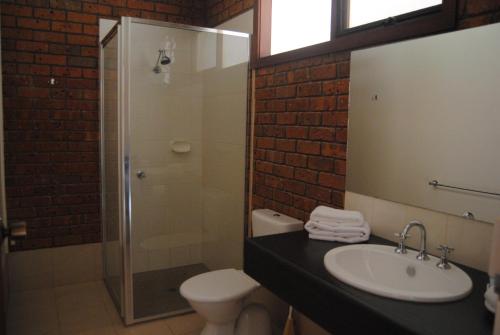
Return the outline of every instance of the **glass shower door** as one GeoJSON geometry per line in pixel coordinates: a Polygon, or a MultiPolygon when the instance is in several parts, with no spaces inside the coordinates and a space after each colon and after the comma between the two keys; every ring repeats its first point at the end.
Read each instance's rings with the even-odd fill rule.
{"type": "Polygon", "coordinates": [[[215,30],[137,19],[126,19],[127,28],[126,93],[128,108],[127,136],[130,164],[130,191],[131,217],[128,229],[130,233],[130,272],[132,311],[134,321],[190,311],[189,303],[180,296],[179,287],[187,279],[197,274],[223,267],[240,267],[242,258],[245,151],[246,107],[246,89],[248,68],[249,40],[246,34],[225,35],[215,30]]]}
{"type": "Polygon", "coordinates": [[[129,51],[130,81],[130,143],[132,218],[131,234],[134,314],[135,319],[181,311],[189,309],[189,305],[179,294],[179,285],[188,278],[208,270],[201,262],[202,209],[201,196],[201,176],[202,166],[201,143],[202,101],[202,78],[193,66],[195,41],[197,33],[191,30],[178,29],[146,24],[137,23],[130,26],[130,40],[133,45],[129,51]],[[171,63],[166,65],[159,64],[161,70],[154,72],[155,63],[160,55],[160,50],[164,50],[171,63]]]}

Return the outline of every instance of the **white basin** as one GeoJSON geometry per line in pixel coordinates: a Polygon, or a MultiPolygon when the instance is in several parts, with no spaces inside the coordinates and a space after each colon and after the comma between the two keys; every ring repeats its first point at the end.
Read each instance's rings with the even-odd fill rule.
{"type": "Polygon", "coordinates": [[[395,254],[394,247],[374,244],[359,244],[340,247],[331,250],[324,256],[324,264],[329,273],[341,281],[360,289],[374,294],[395,299],[418,302],[433,303],[457,300],[466,296],[471,292],[473,284],[469,276],[459,268],[452,264],[450,269],[446,270],[439,269],[435,264],[440,260],[432,255],[428,261],[420,261],[416,259],[417,252],[409,249],[407,254],[395,254]]]}

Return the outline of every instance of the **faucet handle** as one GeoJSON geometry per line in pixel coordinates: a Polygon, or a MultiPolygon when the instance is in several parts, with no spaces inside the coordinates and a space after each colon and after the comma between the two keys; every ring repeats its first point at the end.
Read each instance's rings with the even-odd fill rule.
{"type": "Polygon", "coordinates": [[[447,245],[440,245],[437,249],[442,252],[442,255],[446,256],[451,253],[451,252],[455,250],[454,248],[450,247],[447,245]]]}
{"type": "Polygon", "coordinates": [[[449,254],[453,251],[454,251],[454,248],[450,247],[447,245],[441,245],[437,248],[440,252],[441,251],[440,261],[436,264],[437,267],[441,269],[449,269],[452,267],[449,265],[448,258],[449,254]]]}
{"type": "Polygon", "coordinates": [[[405,244],[405,240],[411,236],[412,235],[401,233],[394,233],[394,237],[395,236],[399,239],[397,248],[395,248],[394,252],[398,254],[406,254],[407,252],[405,244]]]}

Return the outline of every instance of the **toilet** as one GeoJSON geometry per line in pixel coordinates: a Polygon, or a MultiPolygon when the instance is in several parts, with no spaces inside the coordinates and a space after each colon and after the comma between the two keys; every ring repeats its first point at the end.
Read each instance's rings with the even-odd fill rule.
{"type": "MultiPolygon", "coordinates": [[[[239,269],[223,269],[200,274],[187,280],[180,286],[180,293],[190,304],[195,311],[207,321],[201,335],[215,335],[264,334],[269,333],[269,322],[248,322],[249,318],[255,317],[259,320],[266,320],[262,315],[265,311],[259,311],[255,304],[251,306],[251,312],[245,314],[243,310],[246,302],[251,293],[261,285],[239,269]],[[247,320],[236,325],[240,314],[244,314],[247,320]],[[256,327],[250,331],[240,327],[256,327]]],[[[252,211],[252,222],[254,237],[303,230],[303,222],[296,219],[269,209],[260,209],[252,211]]]]}

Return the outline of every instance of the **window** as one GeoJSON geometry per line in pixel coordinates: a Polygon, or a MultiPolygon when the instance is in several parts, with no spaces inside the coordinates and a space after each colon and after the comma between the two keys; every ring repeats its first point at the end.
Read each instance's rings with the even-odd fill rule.
{"type": "Polygon", "coordinates": [[[355,49],[432,34],[454,28],[457,0],[306,0],[257,0],[255,15],[255,31],[252,60],[253,67],[260,67],[327,53],[355,49]]]}
{"type": "Polygon", "coordinates": [[[348,3],[348,9],[347,18],[348,16],[347,28],[351,28],[386,19],[396,17],[400,15],[413,12],[434,6],[443,4],[441,0],[387,0],[383,1],[365,0],[350,0],[348,3]]]}
{"type": "Polygon", "coordinates": [[[271,38],[271,55],[316,44],[330,40],[331,30],[331,8],[332,4],[331,0],[308,0],[305,6],[303,0],[272,0],[271,38]]]}

